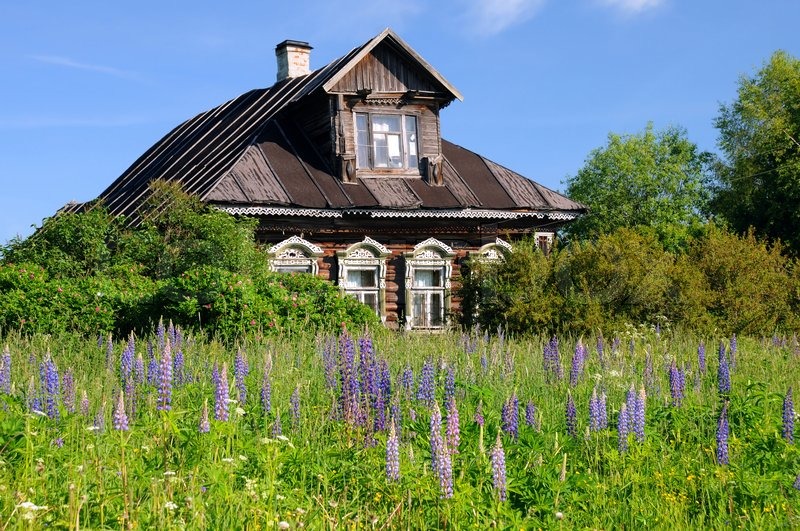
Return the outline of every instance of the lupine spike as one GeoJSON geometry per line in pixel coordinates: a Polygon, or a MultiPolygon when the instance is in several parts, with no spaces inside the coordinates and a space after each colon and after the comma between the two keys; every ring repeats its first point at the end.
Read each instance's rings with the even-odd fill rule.
{"type": "Polygon", "coordinates": [[[618,420],[618,451],[621,453],[625,453],[628,448],[628,437],[629,429],[628,412],[626,402],[621,404],[618,420]]]}
{"type": "Polygon", "coordinates": [[[457,454],[460,441],[459,413],[456,404],[455,397],[451,397],[448,403],[446,427],[446,445],[451,454],[457,454]]]}
{"type": "Polygon", "coordinates": [[[387,440],[386,453],[386,462],[385,466],[387,479],[390,481],[400,481],[399,450],[399,439],[396,431],[394,422],[392,422],[390,428],[389,436],[387,440]]]}
{"type": "Polygon", "coordinates": [[[112,422],[114,430],[123,431],[128,431],[129,428],[128,419],[125,408],[125,394],[121,389],[114,412],[112,422]]]}
{"type": "Polygon", "coordinates": [[[721,344],[720,350],[718,370],[718,390],[721,395],[726,395],[730,393],[731,388],[730,371],[727,357],[725,354],[725,349],[724,344],[721,344]]]}
{"type": "Polygon", "coordinates": [[[158,394],[157,409],[161,411],[167,411],[171,409],[172,391],[172,364],[171,345],[168,338],[165,343],[161,358],[161,362],[159,366],[159,379],[158,394]]]}
{"type": "Polygon", "coordinates": [[[209,413],[208,406],[208,399],[205,399],[198,428],[199,433],[209,433],[210,431],[209,413]]]}
{"type": "Polygon", "coordinates": [[[791,444],[794,444],[795,415],[793,403],[792,387],[789,387],[783,402],[783,436],[786,441],[791,444]]]}
{"type": "Polygon", "coordinates": [[[729,451],[728,444],[729,434],[728,409],[727,402],[723,407],[719,417],[716,438],[717,445],[716,450],[717,463],[720,465],[727,465],[729,462],[729,451]]]}
{"type": "Polygon", "coordinates": [[[229,418],[229,394],[227,370],[227,363],[224,362],[217,378],[215,389],[215,411],[214,418],[219,421],[227,421],[229,418]]]}
{"type": "Polygon", "coordinates": [[[290,398],[291,409],[292,413],[292,426],[296,428],[300,425],[300,396],[299,385],[295,387],[295,388],[290,398]]]}
{"type": "Polygon", "coordinates": [[[641,443],[645,438],[645,422],[646,400],[646,392],[644,387],[641,387],[636,402],[636,406],[633,417],[634,417],[634,426],[633,430],[636,440],[641,443]]]}
{"type": "Polygon", "coordinates": [[[569,436],[573,437],[577,437],[577,414],[575,405],[574,400],[570,392],[569,394],[565,411],[567,432],[569,436]]]}
{"type": "Polygon", "coordinates": [[[492,470],[493,486],[498,495],[499,501],[504,502],[507,498],[507,488],[506,467],[505,456],[502,444],[501,435],[498,431],[496,442],[490,453],[490,457],[492,470]]]}

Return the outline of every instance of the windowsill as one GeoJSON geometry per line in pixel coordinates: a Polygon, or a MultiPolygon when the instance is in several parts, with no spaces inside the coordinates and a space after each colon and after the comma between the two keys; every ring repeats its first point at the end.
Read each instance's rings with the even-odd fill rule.
{"type": "Polygon", "coordinates": [[[356,171],[356,178],[363,179],[392,177],[393,178],[421,179],[423,177],[418,170],[398,169],[373,169],[369,170],[365,169],[356,171]]]}

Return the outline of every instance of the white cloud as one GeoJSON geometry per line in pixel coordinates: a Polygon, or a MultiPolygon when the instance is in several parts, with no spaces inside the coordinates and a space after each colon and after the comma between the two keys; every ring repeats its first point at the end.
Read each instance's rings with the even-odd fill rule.
{"type": "Polygon", "coordinates": [[[43,55],[32,55],[30,58],[39,62],[75,69],[95,72],[120,78],[139,80],[140,76],[137,73],[123,70],[112,67],[78,62],[66,57],[43,55]]]}
{"type": "Polygon", "coordinates": [[[485,36],[498,34],[510,27],[525,21],[534,16],[545,4],[545,0],[469,0],[466,14],[471,28],[476,32],[485,36]]]}
{"type": "Polygon", "coordinates": [[[627,14],[637,14],[652,9],[656,8],[666,3],[666,0],[602,0],[602,3],[617,9],[627,14]]]}

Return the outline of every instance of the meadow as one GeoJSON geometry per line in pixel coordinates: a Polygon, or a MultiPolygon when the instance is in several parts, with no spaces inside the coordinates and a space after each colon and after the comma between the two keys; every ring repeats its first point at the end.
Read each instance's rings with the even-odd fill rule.
{"type": "Polygon", "coordinates": [[[83,339],[77,336],[7,335],[0,358],[0,530],[45,528],[238,529],[610,528],[627,529],[800,528],[800,453],[795,442],[793,390],[800,379],[800,347],[796,338],[700,337],[688,333],[633,326],[610,336],[512,339],[496,333],[400,335],[383,330],[245,337],[234,344],[215,342],[168,327],[151,337],[83,339]]]}

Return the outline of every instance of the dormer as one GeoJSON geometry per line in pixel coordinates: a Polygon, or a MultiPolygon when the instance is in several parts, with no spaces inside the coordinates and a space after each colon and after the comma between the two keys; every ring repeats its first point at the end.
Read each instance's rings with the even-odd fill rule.
{"type": "Polygon", "coordinates": [[[461,94],[422,58],[391,30],[388,29],[343,59],[347,62],[322,86],[331,99],[335,140],[333,144],[340,177],[347,184],[356,180],[383,177],[424,178],[432,185],[442,185],[442,151],[440,131],[439,111],[455,99],[462,99],[461,94]]]}

